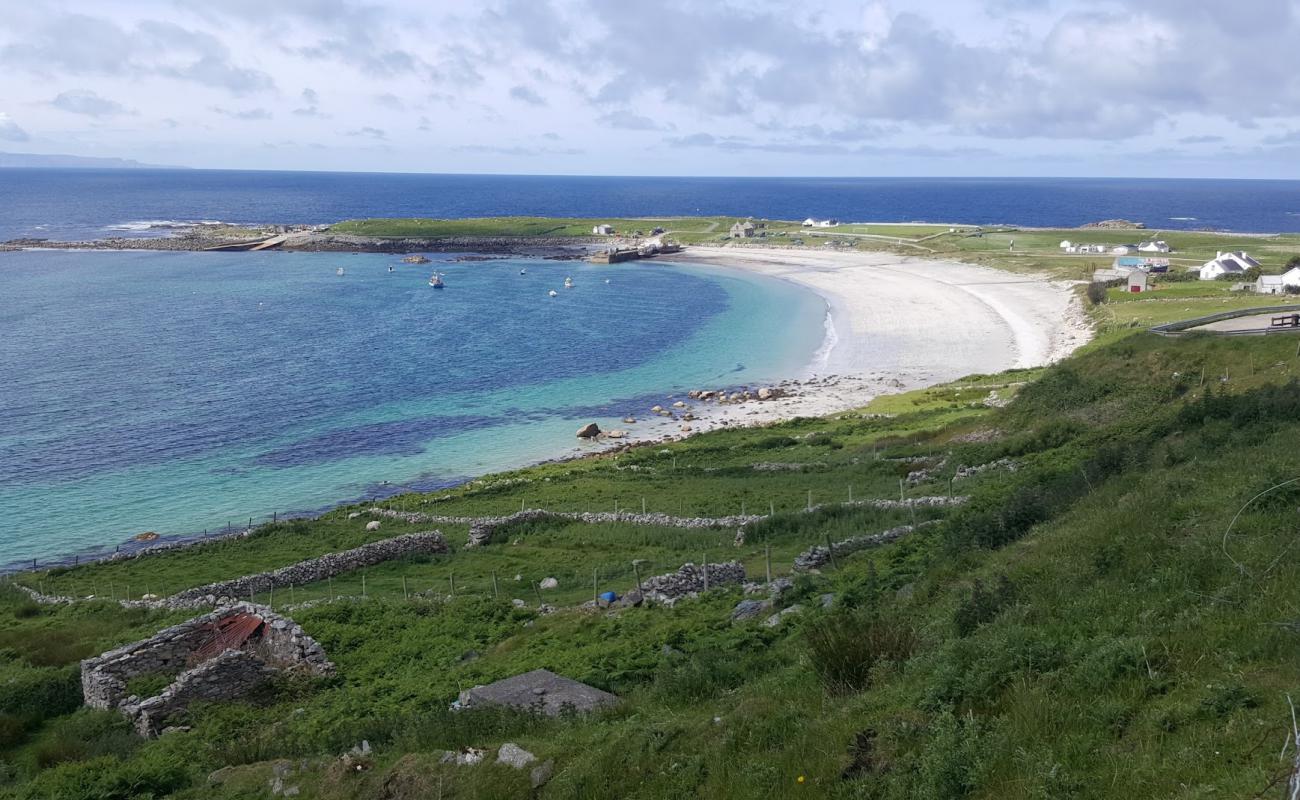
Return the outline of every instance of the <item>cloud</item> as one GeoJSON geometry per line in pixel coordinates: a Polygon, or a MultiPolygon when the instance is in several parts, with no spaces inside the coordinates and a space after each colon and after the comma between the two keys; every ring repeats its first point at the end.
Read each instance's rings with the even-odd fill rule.
{"type": "Polygon", "coordinates": [[[16,122],[5,112],[0,112],[0,140],[14,142],[24,142],[29,140],[30,136],[25,130],[18,126],[16,122]]]}
{"type": "Polygon", "coordinates": [[[622,130],[643,131],[654,131],[671,130],[673,126],[660,123],[649,117],[624,110],[607,112],[597,118],[597,122],[605,126],[622,130]]]}
{"type": "Polygon", "coordinates": [[[837,143],[788,140],[756,140],[741,136],[717,136],[703,132],[681,137],[668,137],[663,142],[671,148],[711,148],[727,152],[751,152],[782,153],[812,156],[867,156],[942,159],[997,155],[995,151],[987,148],[965,147],[940,147],[924,145],[890,145],[864,144],[853,146],[837,143]]]}
{"type": "Polygon", "coordinates": [[[232,110],[217,106],[214,106],[209,109],[213,112],[233,119],[245,121],[255,121],[271,119],[273,116],[271,112],[263,108],[255,108],[243,110],[232,110]]]}
{"type": "Polygon", "coordinates": [[[1186,136],[1177,140],[1179,144],[1187,145],[1206,144],[1221,143],[1225,141],[1224,137],[1216,135],[1195,135],[1191,136],[1186,136]]]}
{"type": "Polygon", "coordinates": [[[406,104],[397,95],[390,93],[383,93],[374,98],[377,104],[395,111],[406,111],[406,104]]]}
{"type": "Polygon", "coordinates": [[[570,156],[583,154],[587,151],[577,148],[558,148],[518,146],[471,145],[462,145],[454,148],[457,152],[490,154],[497,155],[536,157],[546,155],[563,155],[570,156]]]}
{"type": "Polygon", "coordinates": [[[293,109],[291,113],[297,116],[304,117],[327,118],[328,115],[324,115],[318,109],[319,97],[318,93],[312,88],[308,87],[303,89],[301,93],[301,98],[304,105],[301,107],[293,109]]]}
{"type": "Polygon", "coordinates": [[[532,105],[541,106],[547,106],[547,101],[541,95],[531,88],[521,85],[514,85],[509,92],[510,96],[515,99],[532,105]]]}
{"type": "Polygon", "coordinates": [[[9,69],[45,75],[159,76],[223,89],[240,94],[273,88],[274,82],[266,73],[235,64],[226,45],[212,33],[194,30],[166,21],[144,20],[126,28],[111,20],[82,14],[52,15],[16,42],[0,47],[0,63],[9,69]]]}
{"type": "Polygon", "coordinates": [[[387,134],[384,130],[369,126],[363,126],[363,127],[345,132],[345,135],[352,137],[364,137],[379,140],[387,140],[387,134]]]}
{"type": "Polygon", "coordinates": [[[106,117],[128,113],[127,109],[118,103],[102,97],[92,91],[86,90],[73,90],[60,93],[51,101],[51,105],[63,111],[94,117],[106,117]]]}

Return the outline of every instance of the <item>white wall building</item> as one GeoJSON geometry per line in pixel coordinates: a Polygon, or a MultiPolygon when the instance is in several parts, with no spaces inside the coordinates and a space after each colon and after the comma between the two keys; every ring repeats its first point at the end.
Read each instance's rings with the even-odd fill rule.
{"type": "Polygon", "coordinates": [[[1252,267],[1259,267],[1260,263],[1243,251],[1238,252],[1218,253],[1215,259],[1208,262],[1199,269],[1200,280],[1216,280],[1225,275],[1239,276],[1252,267]]]}

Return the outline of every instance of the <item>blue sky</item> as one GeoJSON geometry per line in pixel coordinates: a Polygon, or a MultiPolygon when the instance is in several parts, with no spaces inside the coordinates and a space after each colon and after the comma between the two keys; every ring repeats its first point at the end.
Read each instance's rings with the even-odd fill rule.
{"type": "Polygon", "coordinates": [[[1300,0],[1236,0],[1232,3],[1179,0],[1024,0],[817,2],[640,2],[636,0],[216,0],[39,0],[9,6],[0,33],[0,151],[119,157],[200,167],[502,173],[772,175],[1123,175],[1300,178],[1300,0]]]}

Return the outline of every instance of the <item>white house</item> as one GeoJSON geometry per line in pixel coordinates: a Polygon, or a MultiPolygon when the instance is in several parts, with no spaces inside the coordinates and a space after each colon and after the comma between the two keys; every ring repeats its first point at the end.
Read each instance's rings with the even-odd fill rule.
{"type": "Polygon", "coordinates": [[[1065,240],[1060,243],[1059,248],[1067,252],[1074,252],[1074,246],[1069,240],[1065,240]]]}
{"type": "Polygon", "coordinates": [[[1218,253],[1215,259],[1208,262],[1199,269],[1200,280],[1216,280],[1222,276],[1227,275],[1239,276],[1252,267],[1259,267],[1260,263],[1243,251],[1238,252],[1218,253]]]}
{"type": "Polygon", "coordinates": [[[1131,255],[1136,253],[1138,249],[1136,245],[1125,244],[1116,246],[1111,249],[1111,253],[1117,255],[1131,255]]]}
{"type": "Polygon", "coordinates": [[[838,220],[833,218],[822,220],[816,222],[816,227],[828,228],[837,226],[840,224],[838,220]]]}
{"type": "Polygon", "coordinates": [[[1164,240],[1152,240],[1141,242],[1138,246],[1139,252],[1162,253],[1168,253],[1172,251],[1170,247],[1164,240]]]}
{"type": "Polygon", "coordinates": [[[599,224],[593,227],[593,234],[598,235],[611,235],[614,233],[614,229],[611,225],[605,224],[599,224]]]}
{"type": "Polygon", "coordinates": [[[1270,294],[1274,295],[1285,294],[1291,289],[1300,289],[1300,267],[1295,267],[1280,275],[1261,275],[1255,285],[1255,292],[1261,294],[1270,294]]]}
{"type": "Polygon", "coordinates": [[[737,222],[730,228],[730,238],[749,238],[755,236],[755,227],[753,223],[749,221],[737,222]]]}
{"type": "Polygon", "coordinates": [[[814,218],[810,217],[804,220],[802,224],[803,227],[813,227],[818,225],[818,221],[814,218]]]}

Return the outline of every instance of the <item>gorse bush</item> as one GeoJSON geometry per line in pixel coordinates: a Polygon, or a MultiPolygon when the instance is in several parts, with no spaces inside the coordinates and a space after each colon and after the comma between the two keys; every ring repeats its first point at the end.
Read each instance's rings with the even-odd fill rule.
{"type": "Polygon", "coordinates": [[[838,611],[804,626],[807,657],[826,691],[832,694],[849,694],[866,688],[870,684],[872,670],[879,664],[887,662],[905,662],[919,645],[916,632],[904,622],[886,618],[870,610],[838,611]]]}

